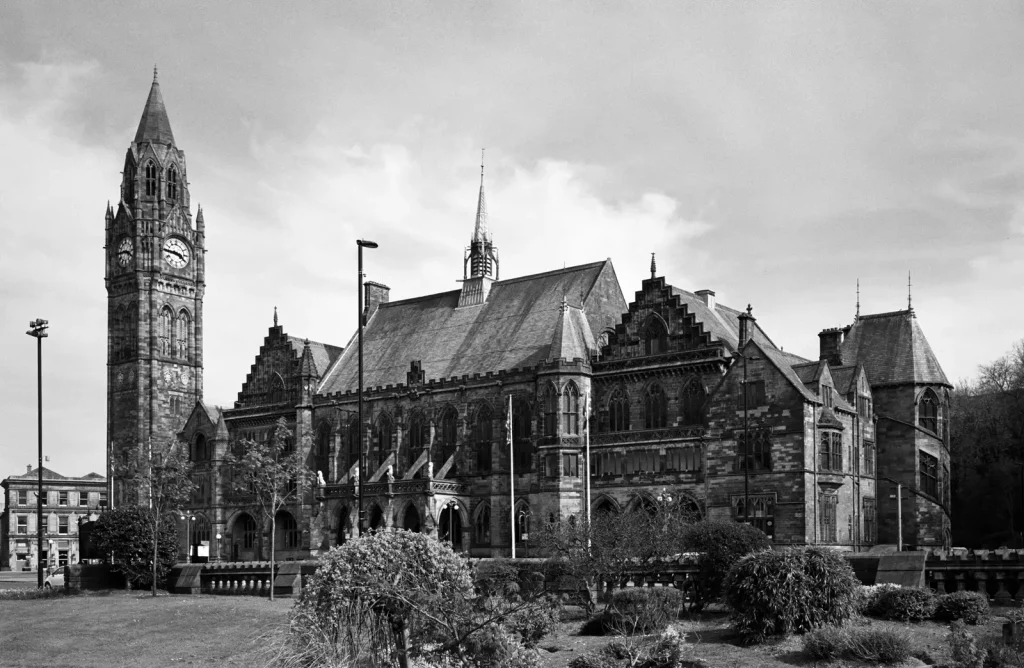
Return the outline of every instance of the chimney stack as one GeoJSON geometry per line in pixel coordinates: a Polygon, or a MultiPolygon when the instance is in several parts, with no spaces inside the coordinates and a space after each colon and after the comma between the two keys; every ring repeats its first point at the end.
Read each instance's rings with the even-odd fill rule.
{"type": "Polygon", "coordinates": [[[386,304],[389,300],[389,287],[380,283],[369,281],[364,282],[364,321],[368,320],[378,308],[380,304],[386,304]]]}
{"type": "Polygon", "coordinates": [[[825,361],[832,367],[843,366],[841,347],[844,337],[844,333],[850,328],[829,328],[819,332],[820,349],[819,360],[825,361]]]}
{"type": "Polygon", "coordinates": [[[32,466],[31,465],[27,465],[27,473],[31,473],[32,470],[32,466]]]}
{"type": "Polygon", "coordinates": [[[714,291],[707,289],[695,291],[696,296],[698,296],[709,309],[714,310],[716,306],[715,293],[714,291]]]}

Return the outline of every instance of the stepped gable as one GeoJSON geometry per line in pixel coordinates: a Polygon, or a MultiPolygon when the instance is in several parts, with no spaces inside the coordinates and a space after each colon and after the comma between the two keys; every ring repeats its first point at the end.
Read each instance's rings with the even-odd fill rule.
{"type": "Polygon", "coordinates": [[[872,386],[914,384],[935,384],[951,386],[917,321],[912,309],[893,312],[860,316],[850,329],[841,346],[842,360],[848,364],[861,363],[866,370],[868,381],[872,386]]]}
{"type": "MultiPolygon", "coordinates": [[[[610,260],[523,277],[494,282],[485,303],[458,308],[460,290],[380,304],[364,328],[364,386],[369,387],[405,384],[411,360],[420,360],[425,379],[440,379],[536,366],[555,356],[580,353],[593,348],[596,334],[612,326],[627,309],[610,260]],[[563,301],[570,305],[567,319],[562,312],[563,301]]],[[[320,383],[319,394],[353,391],[357,388],[357,346],[355,337],[320,383]]]]}
{"type": "MultiPolygon", "coordinates": [[[[298,379],[306,339],[286,334],[280,325],[274,324],[269,330],[240,391],[234,407],[239,408],[298,401],[298,379]]],[[[309,345],[313,360],[319,370],[325,369],[341,355],[342,349],[336,346],[310,341],[309,345]]],[[[219,416],[210,416],[211,423],[218,424],[219,416]]]]}
{"type": "MultiPolygon", "coordinates": [[[[697,321],[703,325],[704,331],[710,334],[713,340],[722,341],[730,353],[734,352],[738,349],[739,337],[739,318],[741,311],[716,303],[710,308],[699,295],[671,286],[672,294],[679,297],[681,303],[686,305],[688,312],[694,315],[697,321]]],[[[764,348],[778,349],[778,348],[755,321],[751,338],[764,348]]]]}

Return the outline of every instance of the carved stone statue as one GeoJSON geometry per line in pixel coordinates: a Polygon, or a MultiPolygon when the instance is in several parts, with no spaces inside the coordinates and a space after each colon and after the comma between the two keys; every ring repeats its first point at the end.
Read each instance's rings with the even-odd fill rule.
{"type": "Polygon", "coordinates": [[[325,486],[326,484],[322,470],[318,470],[317,473],[317,482],[320,487],[325,486]]]}
{"type": "Polygon", "coordinates": [[[394,482],[394,474],[392,465],[388,465],[386,473],[387,482],[390,484],[394,482]]]}
{"type": "Polygon", "coordinates": [[[433,463],[432,461],[427,463],[427,477],[428,479],[432,479],[433,477],[433,463]]]}

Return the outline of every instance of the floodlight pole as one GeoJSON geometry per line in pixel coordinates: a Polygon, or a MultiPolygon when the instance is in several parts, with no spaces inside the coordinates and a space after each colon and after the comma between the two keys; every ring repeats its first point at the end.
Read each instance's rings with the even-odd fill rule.
{"type": "Polygon", "coordinates": [[[363,330],[364,326],[363,305],[363,248],[377,248],[378,244],[372,241],[359,239],[356,241],[358,249],[358,344],[358,416],[359,462],[358,515],[358,536],[362,536],[366,530],[366,518],[364,512],[364,490],[367,474],[365,469],[363,439],[364,435],[363,416],[363,330]]]}
{"type": "MultiPolygon", "coordinates": [[[[37,586],[42,590],[44,578],[42,563],[43,533],[43,452],[42,417],[42,376],[41,372],[42,358],[42,338],[47,337],[48,320],[37,319],[30,322],[30,329],[27,334],[37,339],[37,393],[38,415],[38,469],[37,512],[37,586]]],[[[47,566],[52,559],[52,555],[48,553],[47,566]]]]}

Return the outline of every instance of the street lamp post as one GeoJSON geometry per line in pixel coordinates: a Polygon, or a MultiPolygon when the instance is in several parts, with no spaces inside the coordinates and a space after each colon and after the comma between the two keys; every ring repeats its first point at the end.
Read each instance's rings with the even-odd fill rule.
{"type": "Polygon", "coordinates": [[[366,520],[364,508],[364,492],[366,471],[364,465],[363,428],[363,330],[364,326],[363,305],[363,248],[377,248],[378,244],[372,241],[359,238],[356,242],[358,249],[358,360],[358,422],[359,456],[358,517],[358,536],[362,536],[366,530],[366,520]]]}
{"type": "Polygon", "coordinates": [[[191,542],[192,538],[190,530],[190,525],[192,521],[195,521],[196,517],[193,515],[187,513],[180,515],[180,519],[186,522],[186,530],[185,534],[186,538],[186,548],[187,552],[186,559],[186,563],[191,563],[192,553],[192,544],[191,542]]]}
{"type": "Polygon", "coordinates": [[[37,574],[38,588],[42,588],[44,579],[41,562],[43,543],[43,448],[42,421],[42,376],[41,372],[42,358],[42,338],[47,337],[48,320],[37,319],[29,322],[30,329],[27,334],[37,339],[37,381],[38,403],[38,479],[37,502],[37,574]]]}
{"type": "Polygon", "coordinates": [[[453,526],[454,520],[454,513],[458,511],[459,507],[457,499],[450,499],[443,507],[447,509],[449,513],[449,532],[448,537],[454,552],[454,530],[453,526]]]}
{"type": "MultiPolygon", "coordinates": [[[[527,529],[523,532],[524,548],[525,552],[524,557],[529,557],[529,551],[528,545],[529,535],[529,524],[530,511],[523,509],[518,512],[518,520],[517,524],[520,524],[527,529]]],[[[515,532],[518,527],[514,527],[512,532],[515,532]]]]}

